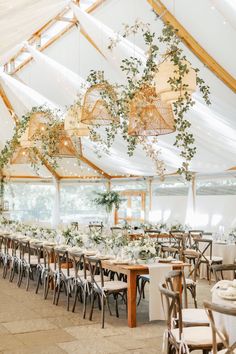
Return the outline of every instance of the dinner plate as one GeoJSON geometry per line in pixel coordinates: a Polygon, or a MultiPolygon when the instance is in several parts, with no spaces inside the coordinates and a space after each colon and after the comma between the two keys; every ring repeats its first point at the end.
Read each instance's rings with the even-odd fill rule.
{"type": "Polygon", "coordinates": [[[233,301],[236,300],[236,294],[229,295],[225,293],[227,292],[223,290],[218,290],[218,295],[222,298],[224,299],[233,301]]]}
{"type": "Polygon", "coordinates": [[[99,258],[101,260],[108,260],[112,258],[112,256],[106,255],[100,255],[96,257],[99,258]]]}
{"type": "Polygon", "coordinates": [[[97,252],[95,251],[84,251],[84,254],[88,256],[95,256],[97,252]]]}
{"type": "Polygon", "coordinates": [[[115,260],[111,262],[115,265],[128,265],[129,264],[129,260],[115,260]]]}
{"type": "Polygon", "coordinates": [[[159,263],[169,263],[173,262],[173,259],[159,259],[159,263]]]}

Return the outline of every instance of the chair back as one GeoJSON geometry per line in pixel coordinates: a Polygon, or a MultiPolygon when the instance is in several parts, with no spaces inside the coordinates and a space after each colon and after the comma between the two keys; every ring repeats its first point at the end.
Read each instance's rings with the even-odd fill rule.
{"type": "Polygon", "coordinates": [[[59,273],[61,273],[62,265],[63,263],[63,268],[66,268],[66,274],[69,278],[70,272],[70,268],[68,255],[68,251],[61,248],[62,249],[55,247],[54,250],[54,258],[55,256],[54,263],[54,268],[55,272],[57,269],[59,273]]]}
{"type": "Polygon", "coordinates": [[[206,263],[210,264],[210,263],[212,259],[212,247],[213,241],[212,239],[202,238],[202,236],[193,236],[193,243],[192,247],[198,252],[201,254],[200,263],[206,263]],[[209,260],[206,256],[206,255],[209,249],[209,260]]]}
{"type": "Polygon", "coordinates": [[[181,340],[182,330],[183,332],[182,316],[181,303],[180,296],[179,292],[176,292],[172,290],[168,289],[166,284],[159,284],[159,288],[161,295],[163,310],[164,311],[167,324],[168,331],[171,336],[171,330],[176,326],[172,325],[177,321],[178,321],[179,334],[179,340],[181,340]]]}
{"type": "Polygon", "coordinates": [[[219,327],[215,322],[215,318],[214,317],[215,313],[229,316],[233,316],[236,317],[236,309],[235,307],[227,306],[223,306],[218,304],[214,304],[210,302],[206,301],[204,301],[204,306],[206,310],[207,314],[209,318],[212,331],[213,345],[213,347],[212,354],[217,354],[218,350],[217,349],[217,336],[221,340],[226,350],[223,354],[232,354],[234,353],[234,349],[236,349],[236,341],[231,345],[229,345],[228,335],[223,333],[222,332],[219,327]]]}
{"type": "Polygon", "coordinates": [[[228,272],[234,273],[233,274],[233,278],[236,279],[236,264],[222,264],[218,265],[212,265],[211,268],[214,274],[216,282],[217,282],[224,279],[224,274],[228,272]]]}
{"type": "Polygon", "coordinates": [[[50,264],[54,262],[55,258],[54,253],[54,247],[52,246],[48,246],[44,245],[43,248],[44,267],[45,269],[49,270],[50,268],[50,264]]]}
{"type": "MultiPolygon", "coordinates": [[[[188,307],[187,300],[187,289],[186,285],[185,276],[184,272],[181,270],[173,270],[168,273],[165,278],[167,288],[172,291],[175,291],[175,284],[179,282],[181,282],[182,288],[182,296],[184,299],[184,307],[186,308],[188,307]]],[[[181,298],[181,306],[183,302],[181,298]]]]}
{"type": "Polygon", "coordinates": [[[100,290],[104,285],[104,278],[102,265],[100,259],[93,257],[87,257],[89,256],[85,257],[85,263],[89,264],[88,265],[89,276],[91,277],[91,282],[94,287],[100,290]],[[99,280],[99,282],[96,277],[96,275],[100,275],[99,280]]]}
{"type": "Polygon", "coordinates": [[[72,261],[73,265],[75,279],[81,283],[82,285],[83,281],[80,271],[83,270],[83,277],[85,280],[86,276],[86,269],[85,264],[84,255],[85,254],[76,252],[70,251],[68,253],[68,258],[72,261]]]}
{"type": "Polygon", "coordinates": [[[103,227],[104,227],[102,223],[100,224],[89,224],[89,230],[90,232],[97,231],[101,232],[102,234],[103,227]]]}
{"type": "Polygon", "coordinates": [[[31,251],[30,248],[30,244],[28,240],[21,240],[20,238],[19,242],[20,256],[20,258],[21,260],[26,262],[26,263],[30,264],[30,255],[31,251]]]}

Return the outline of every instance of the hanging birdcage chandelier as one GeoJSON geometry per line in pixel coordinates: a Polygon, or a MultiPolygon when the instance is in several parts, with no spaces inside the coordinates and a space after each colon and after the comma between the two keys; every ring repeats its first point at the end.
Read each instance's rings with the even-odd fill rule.
{"type": "Polygon", "coordinates": [[[66,113],[64,121],[64,128],[67,133],[72,136],[83,137],[89,136],[89,130],[87,125],[82,123],[81,122],[82,109],[80,105],[78,104],[74,104],[74,105],[70,107],[66,113]]]}
{"type": "Polygon", "coordinates": [[[108,102],[112,103],[116,102],[116,94],[112,86],[108,84],[104,83],[99,83],[101,84],[96,84],[90,87],[85,94],[82,107],[81,122],[90,126],[97,126],[95,125],[104,126],[108,125],[111,123],[118,123],[119,121],[115,114],[111,110],[111,106],[108,102]]]}
{"type": "Polygon", "coordinates": [[[167,103],[171,103],[178,100],[179,97],[184,98],[186,94],[192,95],[192,93],[196,91],[196,71],[191,67],[190,63],[186,60],[180,64],[186,66],[186,70],[181,78],[180,75],[178,65],[175,65],[173,61],[167,59],[159,65],[157,73],[155,74],[154,81],[156,86],[156,90],[157,94],[159,94],[162,101],[167,103]],[[178,88],[174,89],[172,87],[170,78],[175,78],[182,81],[178,88]]]}
{"type": "Polygon", "coordinates": [[[146,85],[137,91],[130,103],[129,108],[129,121],[128,134],[134,136],[155,136],[167,134],[171,133],[175,131],[175,125],[173,112],[170,104],[167,104],[161,101],[160,96],[157,95],[154,87],[146,85]]]}

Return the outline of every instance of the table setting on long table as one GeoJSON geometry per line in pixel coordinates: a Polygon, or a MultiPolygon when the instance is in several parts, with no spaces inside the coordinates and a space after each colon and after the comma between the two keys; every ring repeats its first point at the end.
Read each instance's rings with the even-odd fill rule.
{"type": "MultiPolygon", "coordinates": [[[[91,231],[79,230],[73,227],[69,227],[61,231],[46,230],[38,227],[30,226],[21,227],[18,225],[9,225],[5,228],[2,228],[1,233],[6,236],[21,241],[28,242],[32,251],[41,247],[45,247],[65,252],[82,253],[87,256],[93,257],[101,260],[104,269],[113,271],[127,276],[128,290],[128,326],[132,327],[136,327],[136,309],[137,287],[138,276],[148,275],[149,291],[149,317],[150,321],[157,320],[164,320],[164,318],[158,284],[164,280],[167,273],[172,270],[181,268],[185,265],[180,259],[170,256],[166,257],[161,252],[161,246],[154,237],[144,237],[140,239],[130,239],[123,232],[119,232],[114,235],[106,230],[102,232],[95,229],[91,231]]],[[[181,292],[181,283],[177,283],[176,287],[181,292]]],[[[169,234],[164,234],[163,240],[165,238],[169,234]]]]}

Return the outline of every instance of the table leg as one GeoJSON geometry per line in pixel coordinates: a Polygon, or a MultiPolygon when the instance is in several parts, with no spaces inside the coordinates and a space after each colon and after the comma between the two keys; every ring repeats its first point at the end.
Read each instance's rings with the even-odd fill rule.
{"type": "Polygon", "coordinates": [[[128,325],[130,328],[136,327],[136,304],[137,284],[137,275],[135,271],[129,270],[128,277],[127,281],[128,281],[128,325]]]}

